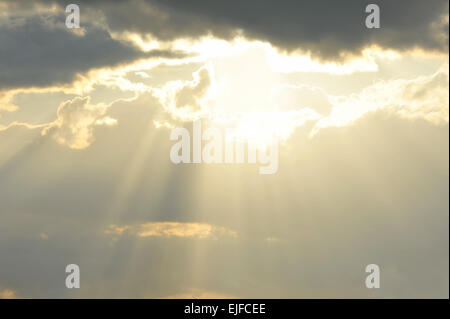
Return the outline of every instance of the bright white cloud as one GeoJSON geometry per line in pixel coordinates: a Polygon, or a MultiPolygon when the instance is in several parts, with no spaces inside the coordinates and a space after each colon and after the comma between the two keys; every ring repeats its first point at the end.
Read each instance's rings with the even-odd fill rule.
{"type": "Polygon", "coordinates": [[[161,88],[156,88],[152,90],[154,96],[158,98],[165,109],[175,118],[190,120],[196,118],[205,111],[213,86],[212,74],[211,66],[205,65],[193,74],[193,79],[190,81],[180,81],[180,80],[168,82],[161,88]]]}
{"type": "Polygon", "coordinates": [[[95,126],[102,125],[108,126],[115,125],[117,121],[105,115],[108,106],[101,104],[95,105],[89,104],[89,97],[78,97],[65,102],[60,105],[57,112],[57,119],[42,130],[42,134],[52,136],[58,143],[74,149],[83,149],[89,146],[94,140],[93,132],[95,126]]]}
{"type": "Polygon", "coordinates": [[[317,133],[321,128],[330,127],[339,127],[349,125],[369,112],[380,110],[395,114],[403,118],[411,119],[422,118],[434,124],[444,124],[449,122],[449,82],[448,63],[441,67],[439,71],[429,76],[423,76],[410,80],[400,79],[378,82],[366,88],[359,93],[348,96],[329,96],[329,100],[333,106],[333,108],[329,116],[325,117],[317,122],[312,134],[317,133]]]}

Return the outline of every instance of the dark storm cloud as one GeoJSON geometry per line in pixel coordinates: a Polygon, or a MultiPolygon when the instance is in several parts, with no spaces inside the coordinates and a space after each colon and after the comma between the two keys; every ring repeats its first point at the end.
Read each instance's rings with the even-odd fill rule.
{"type": "MultiPolygon", "coordinates": [[[[146,55],[141,51],[111,38],[109,32],[97,26],[104,21],[111,31],[132,31],[144,34],[150,34],[162,40],[171,40],[184,37],[195,38],[210,34],[224,38],[232,38],[239,29],[249,38],[269,41],[282,49],[308,51],[320,58],[334,59],[345,53],[358,53],[367,45],[376,44],[385,48],[404,49],[418,47],[430,50],[448,51],[448,21],[443,23],[442,16],[448,14],[448,2],[443,0],[425,1],[420,0],[402,1],[375,1],[381,7],[381,29],[367,29],[364,24],[366,2],[353,0],[343,2],[327,0],[311,1],[278,1],[258,0],[236,1],[153,0],[115,1],[100,0],[92,1],[80,0],[81,23],[86,29],[85,36],[80,36],[64,27],[66,1],[46,1],[37,7],[37,2],[19,1],[1,1],[8,4],[0,21],[0,89],[35,86],[39,87],[71,82],[78,73],[82,73],[94,68],[113,65],[134,60],[146,55]],[[52,3],[60,3],[60,14],[47,10],[52,3]]],[[[177,53],[165,51],[153,51],[146,56],[181,57],[177,53]]]]}
{"type": "Polygon", "coordinates": [[[139,58],[148,57],[181,57],[181,53],[157,50],[146,53],[113,39],[107,31],[91,26],[87,26],[85,35],[78,35],[65,27],[64,22],[66,18],[62,15],[58,17],[46,18],[36,16],[27,18],[16,19],[12,18],[0,24],[0,90],[19,87],[41,87],[69,83],[74,80],[77,74],[96,68],[115,65],[132,61],[139,58]]]}
{"type": "Polygon", "coordinates": [[[386,48],[405,49],[418,47],[430,50],[448,51],[448,22],[442,22],[443,15],[448,15],[448,1],[442,0],[425,1],[421,0],[409,0],[389,1],[385,0],[369,1],[354,0],[342,1],[325,0],[309,1],[290,0],[278,1],[273,0],[219,1],[176,0],[110,1],[105,0],[89,1],[83,0],[79,2],[82,12],[94,8],[104,15],[110,28],[114,30],[130,30],[153,35],[160,39],[170,40],[182,37],[197,37],[211,33],[220,37],[229,38],[236,34],[236,30],[242,30],[245,36],[255,39],[266,40],[282,49],[291,50],[299,49],[311,52],[323,58],[335,58],[344,53],[357,53],[365,46],[375,44],[386,48]],[[365,25],[365,6],[370,3],[379,4],[381,11],[381,29],[367,29],[365,25]]]}

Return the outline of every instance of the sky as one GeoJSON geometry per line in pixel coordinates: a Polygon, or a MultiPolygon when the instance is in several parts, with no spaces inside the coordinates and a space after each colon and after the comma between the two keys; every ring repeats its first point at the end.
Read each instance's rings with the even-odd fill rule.
{"type": "Polygon", "coordinates": [[[240,1],[79,0],[80,28],[66,27],[66,1],[0,0],[0,298],[449,298],[449,3],[441,0],[349,1],[250,0],[240,1]],[[267,144],[270,136],[278,137],[278,170],[273,174],[259,174],[257,165],[250,163],[172,163],[170,155],[174,142],[170,137],[174,128],[185,128],[192,133],[193,122],[200,119],[205,127],[230,128],[238,138],[267,144]],[[367,4],[376,3],[380,9],[380,28],[366,28],[367,4]],[[368,264],[380,266],[380,288],[368,289],[365,284],[368,264]],[[80,267],[80,288],[68,289],[65,285],[69,263],[80,267]]]}

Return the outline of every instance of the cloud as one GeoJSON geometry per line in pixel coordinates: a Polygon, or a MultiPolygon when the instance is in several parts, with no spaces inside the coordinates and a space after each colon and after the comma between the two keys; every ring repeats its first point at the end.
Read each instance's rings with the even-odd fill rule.
{"type": "Polygon", "coordinates": [[[378,82],[362,90],[361,92],[347,96],[329,96],[328,99],[333,106],[331,113],[317,122],[312,133],[314,134],[322,128],[333,126],[344,126],[349,125],[369,112],[374,112],[378,110],[394,114],[400,117],[408,119],[424,119],[436,125],[443,124],[447,124],[449,120],[449,90],[448,92],[449,81],[448,64],[444,64],[436,73],[428,76],[421,76],[410,80],[402,79],[398,79],[378,82]]]}
{"type": "Polygon", "coordinates": [[[89,97],[79,97],[66,101],[60,105],[57,111],[57,119],[48,125],[42,130],[42,134],[52,136],[58,143],[74,149],[83,149],[89,146],[94,141],[93,131],[95,126],[102,125],[108,126],[115,125],[117,121],[105,115],[107,106],[103,105],[91,105],[89,102],[89,97]]]}
{"type": "Polygon", "coordinates": [[[5,131],[15,127],[21,127],[26,128],[30,130],[41,128],[45,128],[48,126],[45,124],[39,125],[35,125],[23,122],[13,122],[6,126],[0,126],[0,132],[3,131],[5,131]]]}
{"type": "MultiPolygon", "coordinates": [[[[145,35],[150,34],[160,40],[167,41],[182,38],[197,38],[209,35],[228,39],[240,34],[252,39],[267,41],[284,50],[301,50],[310,52],[317,57],[328,59],[335,59],[341,57],[346,53],[360,53],[364,47],[374,45],[385,48],[404,50],[418,48],[446,52],[448,48],[448,1],[437,0],[430,3],[421,0],[377,1],[381,11],[381,29],[366,29],[364,22],[366,17],[365,8],[367,4],[358,0],[343,1],[326,0],[312,1],[302,1],[248,0],[244,2],[236,0],[226,1],[204,1],[186,0],[181,3],[175,0],[109,1],[105,0],[91,1],[79,1],[81,10],[98,12],[95,16],[102,15],[109,28],[114,31],[127,30],[145,35]]],[[[64,5],[63,1],[56,1],[64,5]]]]}
{"type": "Polygon", "coordinates": [[[1,111],[12,112],[16,111],[18,107],[13,103],[12,104],[12,99],[14,95],[14,92],[1,92],[0,90],[0,118],[1,116],[1,111]]]}
{"type": "Polygon", "coordinates": [[[15,299],[19,298],[16,292],[16,291],[9,289],[2,289],[4,290],[0,290],[0,299],[15,299]]]}
{"type": "Polygon", "coordinates": [[[304,108],[308,108],[314,110],[323,115],[326,115],[331,109],[331,105],[328,99],[328,95],[323,89],[306,85],[291,85],[285,84],[273,89],[271,96],[278,111],[287,111],[298,110],[304,108]]]}
{"type": "Polygon", "coordinates": [[[120,125],[95,131],[96,141],[84,152],[76,152],[48,141],[52,136],[39,136],[36,142],[16,133],[32,133],[23,127],[16,127],[0,134],[0,152],[9,151],[17,144],[26,143],[6,164],[0,164],[0,255],[9,257],[1,259],[0,282],[26,296],[49,298],[136,298],[172,296],[191,292],[191,288],[249,298],[401,298],[448,297],[448,125],[437,126],[425,120],[407,121],[397,116],[383,117],[383,110],[365,116],[350,126],[327,128],[312,139],[307,138],[309,127],[297,128],[286,146],[280,146],[279,172],[268,179],[262,177],[250,166],[173,166],[168,157],[172,144],[167,130],[156,129],[152,124],[160,105],[148,94],[135,100],[117,102],[109,107],[107,115],[117,119],[120,125]],[[55,275],[63,272],[68,260],[76,260],[85,271],[84,286],[77,295],[64,287],[63,277],[55,275]],[[233,237],[215,232],[200,241],[201,231],[196,231],[192,237],[178,237],[167,230],[183,231],[186,223],[200,223],[235,231],[239,236],[233,237]],[[364,286],[364,266],[374,262],[380,265],[384,280],[376,295],[364,286]],[[137,169],[129,193],[114,216],[109,207],[117,207],[116,200],[138,157],[143,166],[137,169]],[[140,227],[151,221],[160,225],[169,221],[177,225],[140,227]],[[117,234],[108,226],[113,223],[120,227],[130,226],[117,234]],[[36,235],[44,231],[50,236],[47,240],[36,240],[36,235]],[[282,238],[279,244],[269,244],[264,238],[282,238]],[[138,237],[143,231],[151,231],[152,237],[138,237]]]}
{"type": "Polygon", "coordinates": [[[211,239],[217,239],[224,236],[229,237],[236,237],[237,233],[233,230],[218,226],[202,223],[192,223],[188,222],[184,223],[178,222],[149,222],[141,225],[133,226],[128,225],[124,226],[110,225],[109,229],[105,231],[106,234],[117,235],[122,235],[127,232],[129,232],[138,237],[182,237],[204,239],[210,238],[211,239]]]}
{"type": "Polygon", "coordinates": [[[211,83],[209,73],[206,69],[202,69],[195,73],[194,74],[194,81],[186,85],[176,92],[174,99],[174,102],[177,108],[189,107],[193,110],[198,110],[201,108],[198,100],[204,96],[209,88],[211,83]]]}
{"type": "Polygon", "coordinates": [[[48,234],[44,233],[46,232],[41,232],[39,235],[40,238],[44,240],[48,239],[49,238],[48,234]]]}
{"type": "MultiPolygon", "coordinates": [[[[190,126],[170,118],[167,110],[186,119],[200,109],[215,84],[214,74],[197,64],[175,66],[139,63],[115,70],[102,69],[90,78],[88,98],[85,85],[77,98],[63,94],[53,99],[27,93],[27,103],[11,90],[0,92],[0,104],[13,111],[18,104],[19,112],[5,113],[0,131],[0,256],[0,296],[30,296],[42,298],[112,298],[241,296],[251,298],[448,298],[448,79],[447,64],[435,73],[439,60],[387,60],[379,56],[373,60],[380,68],[351,67],[352,72],[328,72],[328,66],[304,67],[301,58],[294,69],[301,74],[280,75],[288,84],[274,97],[282,112],[249,112],[235,125],[245,134],[279,131],[286,135],[286,141],[279,146],[279,172],[269,178],[258,175],[253,165],[173,165],[167,157],[173,144],[165,127],[190,126]],[[68,261],[78,263],[84,270],[82,290],[65,289],[63,275],[68,261]],[[382,289],[375,291],[364,288],[364,268],[369,263],[378,263],[382,270],[382,289]],[[315,123],[321,132],[309,140],[308,136],[315,123]],[[22,111],[29,115],[8,118],[22,111]],[[143,71],[149,78],[134,74],[143,71]]],[[[85,41],[97,31],[121,47],[129,47],[117,41],[114,32],[126,29],[167,39],[208,34],[226,38],[241,28],[243,35],[273,42],[281,48],[310,50],[319,57],[334,57],[344,50],[357,53],[361,45],[371,44],[402,49],[415,47],[441,51],[442,32],[426,33],[443,27],[438,18],[442,2],[382,1],[382,30],[357,29],[363,22],[363,4],[352,12],[353,3],[282,1],[203,2],[201,9],[195,2],[149,1],[98,1],[80,2],[85,33],[68,35],[75,41],[85,41]],[[343,6],[333,11],[317,9],[324,4],[343,6]],[[405,9],[392,15],[389,5],[405,9]],[[348,21],[338,24],[349,7],[348,21]],[[308,5],[312,11],[294,11],[308,5]]],[[[269,79],[273,73],[256,73],[261,65],[251,56],[246,69],[240,59],[224,66],[232,84],[242,87],[243,95],[226,90],[224,94],[242,102],[249,89],[266,101],[273,83],[262,86],[250,78],[269,79]]],[[[35,78],[26,82],[17,78],[14,85],[53,85],[71,80],[81,70],[94,68],[88,57],[73,57],[74,67],[61,65],[61,57],[49,53],[62,67],[40,71],[39,59],[23,60],[35,78]]],[[[25,7],[27,21],[0,27],[9,33],[38,19],[42,29],[66,33],[53,18],[32,3],[15,1],[7,7],[25,7]]],[[[92,61],[104,53],[108,62],[114,54],[92,47],[92,61]]],[[[289,71],[292,60],[288,59],[279,65],[289,71]]],[[[232,105],[233,99],[225,100],[223,112],[232,105]]],[[[0,69],[8,69],[9,54],[0,69]]],[[[27,75],[22,65],[16,65],[18,72],[27,75]]],[[[49,38],[39,43],[54,45],[49,38]]],[[[1,72],[0,78],[15,75],[1,72]]],[[[0,19],[7,17],[0,9],[0,19]]]]}
{"type": "Polygon", "coordinates": [[[205,110],[206,106],[206,100],[208,97],[209,90],[212,86],[212,77],[210,73],[212,72],[208,66],[204,66],[192,74],[193,79],[186,81],[171,81],[167,83],[161,88],[154,88],[152,91],[154,96],[158,98],[165,109],[171,113],[176,118],[181,118],[192,119],[199,113],[205,110]]]}
{"type": "Polygon", "coordinates": [[[185,56],[181,53],[161,50],[155,50],[148,52],[143,52],[129,44],[113,39],[107,30],[93,25],[85,26],[83,35],[78,34],[65,27],[64,23],[65,19],[64,15],[54,13],[48,17],[44,18],[38,15],[24,18],[16,17],[8,17],[5,21],[0,20],[0,72],[0,91],[13,88],[42,87],[71,83],[80,75],[92,69],[114,66],[134,61],[141,58],[179,58],[185,56]]]}
{"type": "Polygon", "coordinates": [[[282,242],[282,239],[281,239],[277,237],[268,237],[264,240],[268,243],[271,244],[278,244],[282,242]]]}

